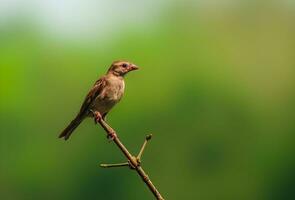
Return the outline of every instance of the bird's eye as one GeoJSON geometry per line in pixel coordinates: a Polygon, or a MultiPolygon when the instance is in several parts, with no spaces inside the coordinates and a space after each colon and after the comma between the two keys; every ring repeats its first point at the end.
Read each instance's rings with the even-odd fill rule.
{"type": "Polygon", "coordinates": [[[127,63],[123,63],[122,66],[123,67],[125,68],[129,65],[127,63]]]}

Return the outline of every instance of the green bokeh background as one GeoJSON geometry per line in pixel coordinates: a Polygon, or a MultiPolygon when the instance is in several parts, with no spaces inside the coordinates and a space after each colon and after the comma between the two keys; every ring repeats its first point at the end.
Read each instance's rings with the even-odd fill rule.
{"type": "Polygon", "coordinates": [[[295,111],[294,74],[295,56],[295,5],[286,1],[236,1],[232,6],[221,6],[216,2],[205,6],[199,1],[167,1],[158,18],[147,25],[125,25],[118,29],[114,26],[111,34],[78,40],[57,39],[43,33],[29,20],[14,19],[0,28],[0,192],[0,200],[35,199],[153,199],[152,195],[136,174],[127,168],[113,169],[100,169],[97,164],[125,161],[123,157],[114,144],[107,142],[103,130],[89,119],[80,125],[68,142],[56,138],[60,132],[76,114],[86,94],[96,79],[105,72],[113,60],[127,59],[140,66],[141,70],[129,74],[126,78],[126,92],[123,99],[108,116],[108,121],[117,131],[123,142],[132,153],[137,153],[147,133],[153,133],[154,137],[145,152],[142,164],[152,180],[166,199],[173,200],[185,199],[220,200],[280,200],[295,199],[295,159],[294,155],[295,111]]]}

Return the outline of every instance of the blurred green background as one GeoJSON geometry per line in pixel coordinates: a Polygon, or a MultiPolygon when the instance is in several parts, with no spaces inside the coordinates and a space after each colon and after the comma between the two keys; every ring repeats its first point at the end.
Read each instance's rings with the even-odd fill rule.
{"type": "Polygon", "coordinates": [[[107,142],[103,130],[90,120],[83,122],[67,143],[56,137],[76,114],[86,94],[96,79],[105,72],[113,60],[128,59],[142,68],[126,77],[126,93],[123,99],[108,116],[108,122],[117,130],[122,141],[133,153],[137,153],[147,133],[153,133],[154,137],[145,152],[142,164],[152,180],[166,199],[173,200],[185,199],[220,200],[280,200],[295,199],[295,136],[295,107],[294,78],[295,52],[295,3],[291,1],[236,1],[232,0],[214,1],[176,1],[172,0],[160,1],[153,0],[145,1],[99,1],[87,0],[63,1],[3,0],[0,6],[0,200],[47,199],[153,199],[152,194],[134,172],[125,168],[107,170],[97,167],[101,163],[113,163],[125,160],[114,144],[107,142]]]}

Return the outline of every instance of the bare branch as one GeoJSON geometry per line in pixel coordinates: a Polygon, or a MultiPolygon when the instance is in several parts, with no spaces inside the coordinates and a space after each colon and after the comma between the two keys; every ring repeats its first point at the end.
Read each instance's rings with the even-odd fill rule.
{"type": "Polygon", "coordinates": [[[112,138],[114,142],[125,156],[127,158],[128,162],[116,164],[102,164],[101,167],[108,168],[112,167],[116,167],[129,166],[130,168],[135,170],[145,183],[156,198],[158,200],[164,200],[160,193],[149,178],[148,176],[142,168],[140,163],[141,161],[140,160],[146,146],[147,142],[151,139],[152,135],[147,135],[143,145],[137,157],[136,157],[129,153],[128,149],[125,147],[119,139],[115,131],[102,119],[101,120],[100,118],[99,123],[103,128],[106,131],[108,138],[112,138]]]}

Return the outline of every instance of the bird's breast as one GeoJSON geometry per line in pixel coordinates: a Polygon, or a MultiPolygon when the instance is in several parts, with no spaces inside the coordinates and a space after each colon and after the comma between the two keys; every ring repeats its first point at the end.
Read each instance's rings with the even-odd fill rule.
{"type": "Polygon", "coordinates": [[[111,79],[107,81],[106,85],[100,95],[96,98],[94,102],[93,109],[102,113],[102,114],[105,113],[109,112],[114,105],[120,101],[124,93],[125,87],[124,80],[116,79],[111,79]]]}
{"type": "Polygon", "coordinates": [[[108,84],[105,90],[104,99],[111,101],[116,101],[114,102],[120,101],[124,93],[125,87],[124,81],[122,80],[111,80],[108,84]]]}

